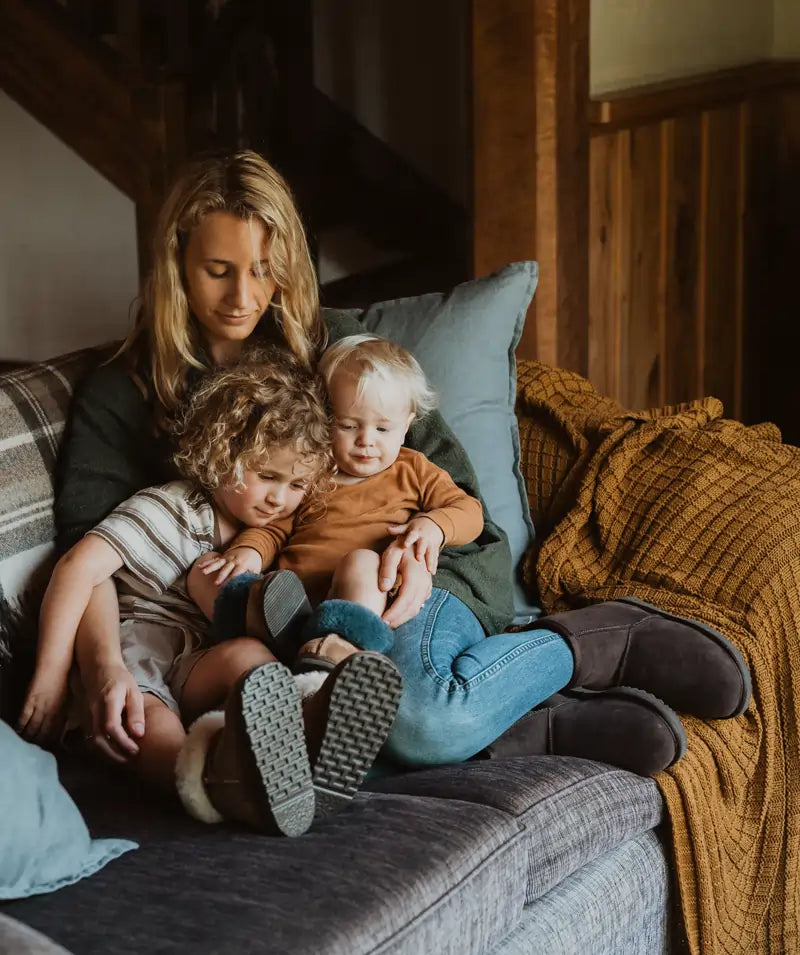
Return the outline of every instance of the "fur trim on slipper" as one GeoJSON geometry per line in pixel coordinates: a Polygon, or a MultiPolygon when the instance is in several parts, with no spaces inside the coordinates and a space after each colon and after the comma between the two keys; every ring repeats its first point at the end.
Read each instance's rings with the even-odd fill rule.
{"type": "Polygon", "coordinates": [[[203,774],[210,741],[215,734],[224,727],[225,717],[223,711],[212,711],[201,716],[192,724],[176,761],[175,774],[178,794],[189,815],[198,820],[210,824],[222,822],[224,818],[216,809],[208,798],[203,781],[203,774]]]}
{"type": "Polygon", "coordinates": [[[384,654],[388,653],[392,648],[394,640],[393,632],[381,618],[372,611],[354,602],[338,599],[331,599],[322,602],[312,614],[305,626],[303,633],[303,642],[333,633],[343,637],[359,648],[384,654]]]}
{"type": "Polygon", "coordinates": [[[302,673],[295,674],[294,679],[302,700],[315,694],[321,687],[328,677],[328,672],[316,671],[310,671],[302,673]]]}
{"type": "Polygon", "coordinates": [[[230,639],[246,635],[246,612],[250,588],[253,582],[260,579],[261,575],[250,573],[242,573],[226,581],[220,589],[215,600],[213,621],[210,630],[210,634],[213,641],[218,643],[230,639]]]}

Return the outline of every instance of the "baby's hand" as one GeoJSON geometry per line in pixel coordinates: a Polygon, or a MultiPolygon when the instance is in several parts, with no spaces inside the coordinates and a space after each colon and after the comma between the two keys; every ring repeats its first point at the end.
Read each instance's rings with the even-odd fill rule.
{"type": "Polygon", "coordinates": [[[398,541],[404,549],[411,549],[416,559],[422,561],[431,575],[435,574],[438,566],[438,558],[440,549],[444,541],[444,533],[437,523],[425,515],[419,515],[405,524],[388,525],[388,529],[391,534],[398,536],[398,541]]]}
{"type": "Polygon", "coordinates": [[[34,677],[21,712],[17,722],[17,731],[26,740],[40,744],[54,740],[62,725],[67,693],[67,679],[38,679],[34,677]]]}
{"type": "Polygon", "coordinates": [[[198,559],[197,564],[203,574],[208,575],[218,571],[213,583],[220,585],[231,577],[247,572],[259,574],[262,572],[262,562],[260,554],[254,549],[247,547],[235,547],[228,550],[222,555],[212,552],[198,559]]]}

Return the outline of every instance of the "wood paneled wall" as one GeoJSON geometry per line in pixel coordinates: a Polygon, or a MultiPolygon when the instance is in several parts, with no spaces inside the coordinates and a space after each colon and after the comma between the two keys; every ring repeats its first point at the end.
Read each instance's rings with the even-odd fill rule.
{"type": "MultiPolygon", "coordinates": [[[[783,178],[791,182],[793,150],[780,161],[793,126],[800,147],[800,71],[796,63],[754,65],[666,86],[629,91],[592,104],[589,239],[590,273],[589,340],[589,376],[597,388],[633,408],[673,403],[712,393],[721,399],[729,416],[751,420],[765,410],[761,398],[769,360],[762,342],[758,359],[754,346],[765,316],[761,313],[774,245],[771,230],[783,198],[773,186],[783,178]]],[[[794,165],[793,174],[800,183],[800,168],[794,165]]]]}

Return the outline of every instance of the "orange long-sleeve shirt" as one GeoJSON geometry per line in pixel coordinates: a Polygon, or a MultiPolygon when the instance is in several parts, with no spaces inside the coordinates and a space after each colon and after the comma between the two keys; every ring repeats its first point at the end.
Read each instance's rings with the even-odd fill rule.
{"type": "Polygon", "coordinates": [[[421,512],[434,521],[444,533],[444,545],[461,545],[475,540],[483,529],[483,514],[480,502],[459,488],[445,471],[433,464],[421,453],[402,447],[397,461],[388,469],[353,485],[337,485],[321,505],[302,505],[295,516],[293,528],[286,521],[260,529],[250,528],[239,534],[231,546],[248,546],[261,554],[264,569],[270,567],[277,557],[277,567],[294,570],[303,582],[313,606],[325,599],[338,561],[349,552],[364,548],[381,553],[393,538],[386,529],[388,524],[403,524],[421,512]]]}

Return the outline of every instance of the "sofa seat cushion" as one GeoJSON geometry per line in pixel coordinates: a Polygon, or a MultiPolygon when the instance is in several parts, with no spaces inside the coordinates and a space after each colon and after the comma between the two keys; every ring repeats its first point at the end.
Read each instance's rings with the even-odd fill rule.
{"type": "Polygon", "coordinates": [[[140,841],[140,849],[82,883],[53,894],[4,905],[4,913],[27,924],[80,955],[115,953],[265,952],[353,955],[357,953],[485,953],[498,944],[520,917],[525,903],[526,831],[513,816],[499,809],[473,802],[395,794],[360,794],[342,813],[326,818],[299,839],[269,838],[228,826],[205,826],[188,818],[177,806],[146,794],[128,781],[64,774],[65,780],[95,834],[127,835],[140,841]]]}
{"type": "Polygon", "coordinates": [[[664,811],[662,797],[655,782],[598,762],[568,757],[540,756],[487,761],[434,768],[374,782],[370,789],[446,799],[472,801],[501,810],[515,817],[528,833],[526,904],[537,899],[578,869],[619,845],[654,828],[661,822],[664,811]]]}

